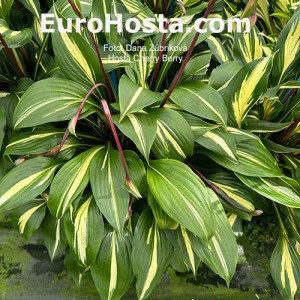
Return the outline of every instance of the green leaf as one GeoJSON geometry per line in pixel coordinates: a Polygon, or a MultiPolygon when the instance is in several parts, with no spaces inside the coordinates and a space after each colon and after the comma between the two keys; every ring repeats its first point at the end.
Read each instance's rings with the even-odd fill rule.
{"type": "Polygon", "coordinates": [[[44,242],[49,254],[51,261],[63,254],[66,248],[67,244],[66,236],[65,235],[63,219],[59,219],[57,220],[51,216],[52,215],[48,213],[42,225],[42,234],[44,242]]]}
{"type": "Polygon", "coordinates": [[[284,205],[290,207],[300,208],[300,185],[294,180],[288,177],[284,176],[279,177],[275,178],[261,177],[249,177],[236,173],[236,176],[247,186],[266,198],[284,205]]]}
{"type": "Polygon", "coordinates": [[[0,0],[0,18],[5,19],[7,21],[9,21],[9,18],[12,5],[14,1],[12,0],[0,0]]]}
{"type": "Polygon", "coordinates": [[[167,268],[173,250],[171,245],[166,236],[165,232],[160,230],[159,230],[148,207],[141,215],[136,226],[132,246],[132,263],[133,271],[136,277],[136,287],[138,298],[142,300],[149,296],[160,281],[167,268]]]}
{"type": "Polygon", "coordinates": [[[133,274],[131,262],[132,234],[127,230],[124,235],[121,235],[117,232],[111,229],[107,229],[99,252],[95,263],[92,265],[91,270],[92,277],[101,299],[121,299],[130,287],[134,277],[133,274]]]}
{"type": "Polygon", "coordinates": [[[288,127],[292,123],[278,123],[265,121],[253,118],[248,118],[247,121],[247,130],[251,131],[252,132],[262,133],[271,132],[278,132],[283,130],[288,127]]]}
{"type": "Polygon", "coordinates": [[[238,163],[236,163],[226,157],[216,154],[212,152],[204,151],[208,156],[219,164],[233,171],[243,175],[257,177],[255,176],[272,177],[276,177],[282,175],[282,174],[277,164],[277,162],[274,158],[261,142],[260,139],[250,133],[243,132],[236,129],[230,128],[230,132],[234,134],[236,142],[237,148],[236,152],[238,160],[238,163]]]}
{"type": "Polygon", "coordinates": [[[229,132],[222,128],[217,128],[206,132],[202,135],[203,134],[198,134],[197,131],[194,131],[195,138],[195,142],[201,145],[211,151],[228,159],[234,161],[232,162],[237,162],[236,146],[234,136],[229,132]]]}
{"type": "Polygon", "coordinates": [[[207,42],[209,48],[218,61],[219,63],[223,64],[230,59],[230,55],[229,54],[219,39],[213,36],[211,36],[206,39],[206,43],[207,42]]]}
{"type": "Polygon", "coordinates": [[[181,82],[187,81],[190,78],[194,76],[205,75],[209,66],[211,58],[211,54],[204,54],[191,58],[187,64],[181,77],[181,82]]]}
{"type": "MultiPolygon", "coordinates": [[[[28,28],[26,28],[20,31],[17,31],[11,30],[5,20],[1,19],[0,20],[0,33],[2,34],[5,41],[9,48],[18,48],[27,44],[31,41],[32,35],[32,31],[28,28]]],[[[0,45],[0,50],[4,49],[2,44],[0,44],[0,45]]]]}
{"type": "Polygon", "coordinates": [[[113,227],[120,233],[122,233],[126,219],[129,203],[129,193],[124,186],[126,179],[125,172],[123,168],[120,155],[118,151],[114,150],[109,143],[107,146],[97,153],[91,165],[90,182],[95,200],[101,212],[110,224],[113,227]]]}
{"type": "Polygon", "coordinates": [[[151,150],[155,153],[158,158],[171,158],[179,160],[184,160],[193,154],[194,146],[194,140],[193,133],[189,125],[185,119],[177,112],[173,110],[164,108],[159,110],[159,113],[157,117],[157,130],[155,139],[151,150]]]}
{"type": "Polygon", "coordinates": [[[189,267],[186,265],[181,256],[175,249],[171,257],[171,259],[169,265],[172,269],[176,271],[176,272],[185,273],[190,271],[189,267]]]}
{"type": "Polygon", "coordinates": [[[54,217],[58,219],[62,217],[71,204],[82,192],[86,187],[89,181],[90,177],[90,165],[92,161],[95,156],[100,150],[104,148],[103,146],[96,146],[84,152],[67,162],[59,171],[54,178],[50,188],[49,199],[47,203],[49,209],[51,213],[54,217]]]}
{"type": "Polygon", "coordinates": [[[288,239],[286,235],[280,237],[274,250],[271,257],[271,265],[270,263],[271,273],[272,277],[281,295],[286,299],[293,299],[295,294],[296,294],[300,278],[299,279],[300,265],[300,260],[299,255],[293,247],[288,239]]]}
{"type": "Polygon", "coordinates": [[[0,211],[4,212],[8,210],[14,209],[32,200],[46,189],[51,182],[56,170],[60,165],[56,162],[49,158],[43,157],[38,157],[26,161],[14,168],[3,177],[0,181],[0,211]]]}
{"type": "Polygon", "coordinates": [[[212,203],[213,211],[216,218],[216,231],[214,235],[207,244],[202,241],[194,236],[194,241],[192,243],[193,248],[195,252],[206,265],[217,274],[225,280],[228,286],[235,272],[236,267],[237,263],[238,253],[238,249],[235,237],[233,231],[223,208],[218,198],[212,190],[208,190],[209,195],[212,203]]]}
{"type": "Polygon", "coordinates": [[[271,57],[259,59],[245,65],[231,80],[228,84],[224,93],[224,100],[226,98],[229,115],[229,125],[237,126],[240,128],[249,111],[253,106],[266,91],[267,87],[268,78],[272,67],[272,56],[271,57]]]}
{"type": "Polygon", "coordinates": [[[5,110],[1,105],[0,107],[0,151],[1,151],[3,143],[4,137],[5,137],[6,123],[6,114],[5,110]]]}
{"type": "Polygon", "coordinates": [[[208,241],[214,233],[214,218],[209,200],[209,196],[203,183],[199,178],[191,169],[181,162],[170,159],[161,159],[161,160],[150,161],[150,166],[148,167],[147,178],[151,192],[163,210],[173,219],[197,235],[202,239],[208,241]]]}
{"type": "Polygon", "coordinates": [[[175,88],[171,96],[171,100],[185,110],[200,117],[201,117],[218,122],[225,126],[227,122],[227,111],[225,103],[220,94],[215,90],[209,86],[199,81],[183,84],[175,88]]]}
{"type": "Polygon", "coordinates": [[[15,227],[17,227],[19,231],[25,239],[29,239],[37,230],[40,226],[46,214],[46,202],[43,200],[36,199],[32,201],[13,210],[11,214],[10,213],[10,218],[15,227]]]}
{"type": "MultiPolygon", "coordinates": [[[[14,117],[14,123],[15,129],[18,129],[26,127],[31,127],[50,122],[57,122],[71,119],[75,115],[87,92],[84,88],[76,83],[76,82],[61,78],[48,78],[34,83],[23,95],[15,110],[14,117]]],[[[93,104],[89,99],[83,109],[83,113],[89,109],[93,104]]]]}
{"type": "Polygon", "coordinates": [[[186,230],[183,226],[180,225],[176,230],[167,230],[166,233],[168,238],[177,252],[178,252],[180,256],[191,271],[196,275],[197,269],[200,261],[198,257],[194,252],[193,248],[192,247],[192,242],[186,230]]]}
{"type": "Polygon", "coordinates": [[[95,202],[93,196],[90,196],[79,208],[76,213],[74,220],[74,248],[77,255],[81,263],[86,266],[91,266],[96,259],[104,234],[104,224],[102,216],[95,202]]]}
{"type": "Polygon", "coordinates": [[[123,75],[120,80],[119,87],[120,92],[119,96],[120,106],[120,121],[122,121],[126,115],[131,114],[129,113],[139,112],[146,107],[154,103],[163,101],[163,96],[155,92],[149,91],[151,90],[146,89],[130,80],[127,76],[123,75]]]}
{"type": "Polygon", "coordinates": [[[157,127],[156,115],[156,111],[150,111],[149,113],[143,112],[144,113],[129,114],[121,121],[119,121],[119,116],[114,114],[113,119],[116,126],[120,129],[122,133],[133,141],[138,149],[148,162],[149,158],[150,150],[154,141],[156,133],[157,127]]]}
{"type": "Polygon", "coordinates": [[[147,196],[148,203],[151,208],[151,210],[155,219],[155,221],[157,225],[161,230],[170,229],[175,229],[178,227],[178,223],[168,216],[159,205],[155,199],[154,198],[151,192],[149,190],[148,194],[148,198],[147,196]]]}
{"type": "Polygon", "coordinates": [[[300,10],[298,9],[288,23],[282,30],[278,38],[274,51],[278,52],[274,60],[274,65],[277,67],[272,69],[272,76],[273,82],[278,83],[284,82],[295,74],[295,72],[299,70],[300,46],[300,10]]]}
{"type": "MultiPolygon", "coordinates": [[[[54,29],[54,33],[52,33],[52,41],[55,58],[60,68],[60,70],[66,78],[70,79],[88,88],[92,88],[96,83],[103,82],[103,77],[95,50],[92,48],[91,44],[84,39],[81,34],[74,31],[72,33],[62,32],[58,31],[57,22],[55,22],[54,29]]],[[[66,28],[65,19],[63,23],[64,28],[66,28]]],[[[58,16],[55,9],[56,20],[58,16]]]]}

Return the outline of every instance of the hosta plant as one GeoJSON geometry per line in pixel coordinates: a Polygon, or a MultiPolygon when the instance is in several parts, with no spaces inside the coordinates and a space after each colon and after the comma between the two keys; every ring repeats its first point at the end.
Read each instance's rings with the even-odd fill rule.
{"type": "Polygon", "coordinates": [[[78,286],[84,277],[91,275],[101,299],[121,299],[133,283],[139,299],[147,299],[169,267],[180,272],[192,271],[195,275],[200,264],[205,264],[229,284],[236,270],[237,256],[236,225],[267,215],[275,220],[280,234],[270,261],[270,273],[284,300],[293,298],[300,283],[300,171],[299,167],[300,105],[299,79],[300,75],[300,15],[299,2],[290,0],[218,1],[185,0],[181,1],[131,0],[46,1],[0,0],[0,164],[0,211],[8,214],[24,238],[28,239],[40,228],[51,259],[64,255],[66,266],[78,286]],[[52,33],[43,33],[41,29],[41,13],[51,12],[56,20],[62,19],[64,27],[68,18],[105,18],[105,13],[113,16],[120,12],[126,18],[156,18],[158,14],[182,19],[185,29],[183,33],[144,33],[142,29],[136,33],[111,31],[94,34],[83,24],[79,32],[59,32],[55,20],[52,33]],[[251,32],[196,33],[192,25],[195,18],[204,17],[241,17],[250,18],[251,32]],[[136,51],[126,50],[128,45],[137,46],[136,51]],[[111,47],[118,51],[106,51],[111,47]]]}

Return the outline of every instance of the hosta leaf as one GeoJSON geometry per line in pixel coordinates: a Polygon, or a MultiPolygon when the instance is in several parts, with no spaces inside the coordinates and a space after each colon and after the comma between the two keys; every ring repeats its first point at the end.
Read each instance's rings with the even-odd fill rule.
{"type": "Polygon", "coordinates": [[[148,297],[159,282],[167,268],[173,250],[171,245],[166,236],[165,232],[160,230],[157,226],[149,209],[146,209],[142,214],[139,219],[135,229],[132,247],[132,263],[133,271],[136,277],[136,287],[138,298],[142,300],[148,297]]]}
{"type": "Polygon", "coordinates": [[[230,55],[229,54],[219,39],[213,36],[211,36],[207,38],[206,41],[211,51],[218,61],[222,64],[224,63],[230,59],[230,55]]]}
{"type": "Polygon", "coordinates": [[[244,64],[247,63],[251,62],[257,59],[259,59],[263,57],[263,39],[258,34],[258,29],[254,27],[253,27],[250,32],[237,32],[235,35],[234,39],[233,52],[234,59],[244,64]]]}
{"type": "Polygon", "coordinates": [[[194,146],[194,138],[193,133],[189,125],[183,117],[177,112],[173,110],[164,108],[159,110],[159,113],[157,117],[157,130],[155,139],[151,150],[155,153],[158,158],[171,158],[179,160],[184,160],[193,154],[194,146]]]}
{"type": "Polygon", "coordinates": [[[299,282],[300,262],[299,254],[296,251],[291,244],[286,235],[280,237],[274,250],[271,257],[271,262],[270,266],[271,270],[271,274],[276,286],[281,294],[285,299],[293,299],[298,287],[299,282]]]}
{"type": "Polygon", "coordinates": [[[5,149],[4,155],[19,155],[38,154],[46,152],[52,149],[60,143],[63,137],[64,131],[50,126],[43,126],[32,129],[33,128],[23,130],[16,132],[10,137],[9,142],[5,149]]]}
{"type": "Polygon", "coordinates": [[[180,256],[191,271],[196,275],[197,269],[200,261],[196,254],[195,254],[193,249],[192,246],[192,242],[185,228],[181,226],[180,226],[175,230],[167,230],[166,233],[168,238],[177,252],[178,252],[180,256]]]}
{"type": "MultiPolygon", "coordinates": [[[[74,10],[70,4],[69,1],[65,0],[59,0],[55,2],[55,4],[59,13],[65,18],[70,18],[75,19],[78,17],[74,11],[74,10]]],[[[79,10],[83,16],[87,17],[91,12],[92,8],[92,5],[93,1],[91,0],[77,0],[75,1],[74,1],[76,6],[79,10]]]]}
{"type": "Polygon", "coordinates": [[[247,121],[247,130],[251,131],[252,132],[262,133],[271,132],[278,132],[283,130],[288,127],[292,123],[280,123],[264,121],[252,118],[248,118],[247,121]]]}
{"type": "Polygon", "coordinates": [[[183,74],[181,78],[181,82],[183,82],[187,80],[193,76],[198,75],[205,75],[207,70],[208,69],[211,58],[211,54],[204,54],[197,56],[190,59],[185,68],[183,74]]]}
{"type": "Polygon", "coordinates": [[[125,187],[126,178],[119,152],[113,149],[111,145],[109,144],[97,154],[94,159],[91,166],[91,186],[95,200],[101,212],[111,225],[113,227],[120,233],[122,233],[126,218],[129,202],[129,193],[125,187]]]}
{"type": "Polygon", "coordinates": [[[103,241],[95,263],[92,265],[91,270],[92,277],[101,299],[121,299],[130,287],[134,277],[133,275],[131,262],[132,234],[127,230],[124,235],[121,235],[117,232],[110,229],[106,229],[103,241]]]}
{"type": "Polygon", "coordinates": [[[237,162],[236,151],[236,146],[235,141],[233,135],[229,132],[222,128],[216,128],[216,129],[208,131],[203,134],[199,134],[194,129],[195,141],[195,142],[201,145],[211,151],[223,156],[232,161],[237,162]]]}
{"type": "MultiPolygon", "coordinates": [[[[52,33],[52,40],[55,57],[58,64],[65,77],[81,84],[88,88],[90,88],[97,83],[103,82],[103,77],[95,51],[90,44],[80,34],[73,31],[72,33],[60,32],[55,23],[54,29],[54,33],[52,33]]],[[[66,28],[66,23],[62,25],[66,28]]],[[[55,18],[58,18],[57,13],[55,18]]]]}
{"type": "Polygon", "coordinates": [[[94,262],[98,253],[100,246],[104,233],[104,224],[102,216],[94,200],[93,196],[91,196],[80,206],[76,213],[74,220],[74,246],[75,252],[83,265],[88,266],[92,265],[94,262]]]}
{"type": "Polygon", "coordinates": [[[237,132],[230,130],[234,135],[236,140],[237,149],[236,152],[238,160],[238,164],[220,155],[210,152],[205,151],[205,153],[215,161],[226,168],[243,175],[250,176],[276,177],[282,175],[276,161],[270,153],[264,146],[259,139],[252,137],[250,133],[247,135],[240,135],[239,136],[240,132],[237,132]]]}
{"type": "Polygon", "coordinates": [[[278,38],[274,51],[279,51],[275,57],[274,64],[277,67],[272,69],[272,76],[275,83],[283,82],[287,79],[293,76],[294,72],[299,71],[300,46],[300,10],[298,9],[288,23],[282,30],[278,38]]]}
{"type": "Polygon", "coordinates": [[[13,210],[11,214],[10,213],[10,218],[15,227],[17,227],[19,231],[25,239],[29,239],[36,231],[40,226],[46,214],[46,202],[43,200],[34,200],[13,210]]]}
{"type": "Polygon", "coordinates": [[[151,210],[155,219],[155,221],[158,227],[163,230],[168,229],[175,229],[177,228],[179,224],[167,215],[159,205],[155,199],[154,198],[151,192],[149,190],[147,198],[149,206],[151,207],[151,210]]]}
{"type": "Polygon", "coordinates": [[[219,93],[215,90],[209,86],[199,81],[182,84],[175,88],[171,96],[172,101],[188,112],[204,118],[218,122],[225,126],[227,122],[227,111],[225,103],[223,99],[219,93]]]}
{"type": "Polygon", "coordinates": [[[59,219],[57,220],[51,216],[52,215],[48,213],[42,225],[42,234],[44,242],[49,254],[51,261],[52,261],[64,252],[66,248],[67,244],[66,236],[65,235],[63,219],[59,219]]]}
{"type": "Polygon", "coordinates": [[[190,269],[189,268],[185,263],[182,258],[180,254],[175,250],[174,251],[171,257],[171,259],[169,265],[172,269],[178,272],[182,273],[189,272],[190,269]]]}
{"type": "Polygon", "coordinates": [[[199,239],[195,239],[194,235],[194,242],[191,235],[192,245],[195,252],[206,265],[226,281],[228,286],[235,272],[237,262],[238,252],[236,240],[232,229],[227,217],[221,204],[218,198],[212,190],[208,190],[210,197],[211,202],[212,200],[213,211],[216,217],[216,231],[214,236],[209,240],[208,244],[204,243],[199,239]]]}
{"type": "Polygon", "coordinates": [[[4,136],[5,136],[6,122],[6,113],[3,107],[1,105],[0,108],[0,152],[2,147],[4,136]]]}
{"type": "Polygon", "coordinates": [[[151,192],[163,210],[173,219],[200,237],[205,240],[209,240],[214,233],[214,217],[212,213],[211,206],[206,188],[197,175],[195,175],[191,169],[181,162],[170,159],[161,159],[161,160],[150,161],[150,166],[148,167],[147,178],[151,192]]]}
{"type": "Polygon", "coordinates": [[[51,182],[54,174],[59,165],[58,163],[49,158],[43,157],[38,157],[26,161],[14,168],[0,180],[0,211],[2,212],[8,210],[14,209],[32,200],[46,189],[51,182]]]}
{"type": "Polygon", "coordinates": [[[247,186],[263,196],[269,199],[284,205],[291,207],[300,208],[300,185],[294,180],[288,177],[284,176],[279,177],[275,178],[261,177],[249,177],[236,173],[237,177],[247,186]]]}
{"type": "MultiPolygon", "coordinates": [[[[3,37],[9,48],[17,48],[25,45],[30,42],[30,41],[32,37],[32,33],[30,29],[26,28],[20,31],[17,31],[11,30],[5,20],[1,19],[0,20],[0,32],[3,36],[3,37]]],[[[1,43],[0,47],[0,51],[3,47],[1,43]]]]}
{"type": "MultiPolygon", "coordinates": [[[[137,188],[139,192],[142,196],[146,196],[148,191],[148,186],[145,167],[142,161],[137,154],[138,153],[129,150],[125,150],[124,153],[125,158],[128,168],[131,180],[137,188]]],[[[125,172],[124,175],[125,177],[125,172]]]]}
{"type": "Polygon", "coordinates": [[[247,64],[236,74],[228,84],[224,93],[224,98],[227,103],[229,114],[229,125],[236,125],[240,128],[249,111],[262,95],[266,92],[267,88],[267,83],[268,79],[272,66],[272,57],[259,59],[247,64]]]}
{"type": "Polygon", "coordinates": [[[14,1],[12,0],[0,0],[0,18],[5,19],[7,21],[9,21],[9,19],[11,7],[14,1]]]}
{"type": "Polygon", "coordinates": [[[49,209],[52,215],[57,219],[61,218],[66,211],[77,196],[79,196],[86,187],[89,181],[90,177],[90,165],[92,161],[95,156],[104,146],[98,146],[90,149],[84,152],[67,162],[59,171],[54,178],[50,188],[49,199],[47,203],[49,209]]]}
{"type": "Polygon", "coordinates": [[[163,100],[163,96],[157,93],[144,88],[130,80],[125,74],[120,80],[119,87],[120,92],[119,96],[120,106],[120,121],[122,121],[126,115],[131,113],[138,112],[150,105],[156,102],[160,102],[163,100]]]}
{"type": "Polygon", "coordinates": [[[157,128],[156,113],[155,111],[150,111],[150,113],[142,112],[144,113],[129,114],[121,121],[119,121],[119,117],[117,115],[113,116],[113,120],[116,125],[122,132],[122,133],[133,141],[138,149],[148,162],[151,147],[155,138],[157,128]]]}
{"type": "MultiPolygon", "coordinates": [[[[61,78],[49,78],[37,82],[27,89],[27,90],[23,95],[15,110],[14,117],[14,123],[15,129],[18,129],[26,127],[31,127],[50,122],[57,122],[71,119],[76,113],[87,92],[83,87],[72,81],[61,78]]],[[[91,107],[92,102],[88,100],[84,108],[83,113],[91,107]]]]}

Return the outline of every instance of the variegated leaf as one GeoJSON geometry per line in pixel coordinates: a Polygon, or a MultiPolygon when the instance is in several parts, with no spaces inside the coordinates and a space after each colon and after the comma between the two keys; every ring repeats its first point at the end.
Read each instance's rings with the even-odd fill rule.
{"type": "Polygon", "coordinates": [[[166,233],[167,236],[170,241],[175,249],[177,251],[184,262],[193,273],[195,276],[199,265],[200,261],[199,257],[196,255],[192,247],[192,242],[186,230],[183,226],[179,225],[179,227],[175,230],[167,230],[166,233]]]}
{"type": "Polygon", "coordinates": [[[128,230],[123,235],[109,228],[105,230],[105,235],[96,260],[91,269],[92,278],[100,295],[101,299],[114,300],[122,299],[123,296],[130,287],[134,277],[133,275],[131,259],[132,235],[128,230]]]}
{"type": "Polygon", "coordinates": [[[263,196],[269,199],[279,203],[286,206],[291,207],[300,208],[300,185],[294,180],[288,177],[284,176],[272,178],[264,177],[250,177],[246,176],[236,173],[237,177],[247,186],[263,196]]]}
{"type": "Polygon", "coordinates": [[[163,210],[173,219],[194,233],[202,239],[208,241],[214,233],[215,223],[207,190],[203,183],[195,173],[191,169],[181,162],[170,159],[152,160],[148,168],[147,177],[151,192],[163,210]]]}
{"type": "MultiPolygon", "coordinates": [[[[87,92],[82,86],[73,81],[61,78],[51,78],[43,80],[37,82],[28,88],[21,98],[14,112],[14,125],[16,129],[35,126],[49,122],[57,122],[71,119],[75,115],[87,92]]],[[[94,103],[89,99],[83,109],[83,113],[89,109],[94,103]]]]}
{"type": "Polygon", "coordinates": [[[14,168],[3,177],[0,181],[0,211],[2,212],[16,208],[32,200],[46,189],[51,182],[55,172],[60,165],[60,164],[49,158],[43,157],[38,157],[26,161],[14,168]]]}
{"type": "Polygon", "coordinates": [[[270,263],[271,270],[271,274],[274,281],[282,296],[286,299],[293,299],[297,291],[299,283],[300,265],[300,259],[299,255],[291,244],[287,236],[282,234],[279,239],[271,257],[271,265],[270,263]]]}
{"type": "Polygon", "coordinates": [[[148,162],[149,158],[150,150],[155,139],[157,128],[157,120],[156,122],[157,110],[152,110],[148,112],[137,113],[133,114],[128,114],[121,122],[118,115],[114,115],[113,118],[114,122],[121,132],[133,141],[140,152],[145,158],[148,162]]]}
{"type": "Polygon", "coordinates": [[[165,232],[160,230],[155,222],[149,207],[140,216],[134,232],[132,255],[132,263],[133,271],[136,277],[136,288],[138,297],[140,300],[145,299],[149,296],[160,281],[167,268],[173,249],[166,236],[165,232]]]}
{"type": "Polygon", "coordinates": [[[123,118],[131,113],[140,112],[145,108],[156,102],[159,103],[163,100],[163,96],[155,92],[153,92],[135,83],[126,76],[125,75],[121,77],[119,85],[120,93],[119,97],[120,105],[120,122],[125,119],[123,118]]]}
{"type": "Polygon", "coordinates": [[[161,108],[157,117],[157,130],[155,139],[151,150],[155,153],[158,158],[171,158],[179,160],[184,160],[193,154],[194,146],[194,138],[193,133],[189,125],[183,117],[179,113],[171,109],[161,108]]]}
{"type": "Polygon", "coordinates": [[[66,211],[69,207],[76,197],[80,195],[86,187],[89,181],[90,177],[90,165],[93,159],[98,152],[104,148],[103,146],[96,146],[84,152],[67,162],[59,171],[54,178],[50,188],[49,199],[47,203],[49,209],[52,215],[57,219],[61,218],[66,211]]]}
{"type": "Polygon", "coordinates": [[[225,103],[222,97],[216,90],[209,86],[199,81],[196,81],[183,84],[175,88],[171,96],[171,100],[182,108],[186,111],[201,117],[218,122],[225,126],[226,126],[227,122],[227,111],[225,103]]]}
{"type": "Polygon", "coordinates": [[[216,58],[221,64],[225,63],[225,62],[230,60],[230,56],[226,49],[223,45],[219,39],[213,36],[211,36],[207,38],[206,41],[207,42],[209,47],[213,54],[216,58]]]}
{"type": "Polygon", "coordinates": [[[234,76],[228,84],[224,93],[224,99],[226,100],[229,113],[229,125],[236,125],[240,128],[249,111],[252,107],[267,90],[267,85],[268,79],[272,66],[272,57],[268,57],[257,60],[247,64],[234,76]]]}
{"type": "Polygon", "coordinates": [[[92,162],[90,175],[91,179],[91,186],[95,200],[101,212],[113,228],[122,234],[126,219],[129,202],[129,193],[125,187],[126,177],[122,164],[119,152],[113,149],[111,145],[109,144],[97,154],[92,162]]]}

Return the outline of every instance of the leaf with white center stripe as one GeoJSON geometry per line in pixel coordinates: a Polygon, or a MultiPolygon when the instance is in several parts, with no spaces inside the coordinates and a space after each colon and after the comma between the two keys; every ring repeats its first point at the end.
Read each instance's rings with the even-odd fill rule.
{"type": "Polygon", "coordinates": [[[197,269],[198,266],[200,261],[199,257],[195,254],[193,249],[192,246],[192,242],[186,230],[183,226],[180,225],[176,230],[168,230],[167,229],[166,234],[173,246],[185,263],[194,274],[195,275],[196,275],[197,269]]]}
{"type": "Polygon", "coordinates": [[[132,255],[132,263],[133,271],[136,277],[136,288],[138,297],[140,300],[145,299],[151,294],[154,289],[160,282],[164,273],[166,270],[173,251],[173,249],[169,241],[166,236],[165,232],[160,230],[155,222],[149,207],[140,216],[134,232],[132,255]]]}
{"type": "Polygon", "coordinates": [[[17,227],[19,231],[25,239],[29,239],[36,231],[40,226],[45,216],[46,212],[46,204],[45,200],[36,199],[32,201],[13,210],[10,214],[10,218],[15,227],[17,227]]]}
{"type": "Polygon", "coordinates": [[[275,57],[274,64],[277,67],[272,69],[272,79],[274,80],[274,84],[284,82],[288,79],[294,76],[295,72],[299,71],[300,47],[300,10],[298,9],[288,23],[281,32],[279,36],[274,50],[279,52],[275,57]]]}
{"type": "Polygon", "coordinates": [[[67,244],[66,236],[65,235],[64,224],[63,219],[59,219],[57,220],[51,216],[52,215],[48,213],[42,225],[42,234],[44,242],[49,254],[51,261],[58,257],[65,251],[67,244]]]}
{"type": "Polygon", "coordinates": [[[32,200],[46,189],[51,182],[56,169],[61,165],[49,158],[43,157],[38,157],[26,161],[14,168],[3,177],[0,182],[0,211],[2,212],[16,208],[32,200]]]}
{"type": "Polygon", "coordinates": [[[159,113],[157,119],[157,130],[155,139],[151,150],[155,153],[158,158],[171,158],[179,160],[184,160],[193,154],[194,146],[194,138],[193,133],[189,125],[185,119],[177,112],[173,110],[164,108],[159,110],[159,113]]]}
{"type": "Polygon", "coordinates": [[[300,280],[299,273],[300,275],[300,259],[299,255],[290,242],[286,234],[281,235],[273,252],[271,257],[271,261],[270,265],[272,277],[281,295],[286,299],[293,299],[297,291],[300,280]]]}
{"type": "MultiPolygon", "coordinates": [[[[61,72],[63,73],[66,78],[73,80],[86,87],[90,88],[97,83],[103,82],[103,75],[100,68],[96,53],[91,44],[84,39],[82,35],[74,30],[70,33],[60,31],[57,26],[57,22],[55,20],[54,31],[52,34],[52,40],[55,57],[61,72]]],[[[64,28],[67,28],[66,20],[62,18],[64,28]]],[[[55,19],[59,18],[55,8],[55,19]]]]}
{"type": "MultiPolygon", "coordinates": [[[[73,81],[61,78],[49,78],[36,82],[28,88],[21,98],[14,113],[14,125],[15,129],[18,129],[26,127],[31,127],[50,122],[57,122],[71,119],[76,113],[87,92],[82,86],[73,81]]],[[[89,99],[83,109],[83,113],[93,106],[93,102],[89,99]]]]}
{"type": "Polygon", "coordinates": [[[237,263],[238,253],[237,251],[238,249],[235,237],[233,231],[223,208],[218,198],[212,190],[208,190],[212,204],[214,213],[216,218],[216,231],[214,236],[209,240],[208,245],[190,233],[190,238],[192,242],[193,249],[203,262],[212,270],[226,281],[228,286],[235,272],[236,267],[237,263]]]}
{"type": "Polygon", "coordinates": [[[152,110],[148,113],[145,112],[141,113],[129,114],[121,121],[119,121],[119,115],[114,115],[113,118],[114,122],[123,134],[132,140],[135,144],[138,149],[148,162],[149,158],[150,150],[155,139],[157,128],[157,120],[156,122],[157,110],[152,110]]]}
{"type": "Polygon", "coordinates": [[[148,168],[147,177],[148,182],[151,192],[163,210],[173,219],[204,240],[208,241],[214,233],[215,227],[215,221],[206,187],[196,174],[187,166],[184,163],[170,159],[152,160],[148,168]]]}
{"type": "Polygon", "coordinates": [[[91,266],[95,261],[103,238],[104,232],[104,224],[102,216],[94,200],[93,196],[90,196],[79,208],[76,213],[74,220],[74,236],[73,247],[81,263],[86,266],[91,266]]]}
{"type": "Polygon", "coordinates": [[[234,162],[226,157],[204,150],[203,152],[207,154],[211,158],[218,163],[224,167],[243,175],[250,176],[276,177],[282,175],[282,174],[278,166],[277,162],[271,154],[258,138],[253,138],[250,132],[248,135],[239,135],[234,134],[237,146],[236,155],[238,159],[238,162],[234,162]]]}
{"type": "Polygon", "coordinates": [[[196,81],[183,84],[175,88],[171,96],[171,100],[185,110],[195,115],[211,120],[218,122],[225,126],[227,122],[227,109],[224,101],[222,97],[216,90],[200,81],[196,81]]]}
{"type": "Polygon", "coordinates": [[[267,90],[267,85],[268,79],[272,66],[272,57],[265,58],[259,59],[245,65],[231,80],[228,84],[225,90],[224,95],[224,99],[226,100],[229,114],[229,119],[228,121],[229,125],[233,125],[241,128],[242,124],[248,113],[252,107],[267,90]]]}
{"type": "Polygon", "coordinates": [[[194,132],[195,138],[195,142],[201,145],[209,150],[230,160],[231,160],[236,163],[237,162],[236,151],[236,146],[234,136],[229,132],[222,128],[216,128],[216,129],[208,131],[203,134],[199,135],[195,130],[194,132]]]}
{"type": "MultiPolygon", "coordinates": [[[[131,261],[132,235],[127,229],[123,235],[121,235],[117,232],[109,228],[105,230],[105,235],[100,248],[96,261],[91,267],[91,274],[101,299],[114,300],[121,299],[130,287],[134,277],[133,274],[131,261]]],[[[139,252],[138,257],[142,256],[139,252]]]]}
{"type": "Polygon", "coordinates": [[[213,36],[211,36],[206,39],[207,44],[211,51],[218,61],[219,63],[224,64],[225,62],[230,60],[230,55],[219,39],[213,36]]]}
{"type": "Polygon", "coordinates": [[[297,181],[285,176],[278,177],[273,178],[263,177],[250,177],[246,176],[236,173],[236,176],[247,186],[261,195],[271,200],[279,203],[286,206],[291,207],[300,208],[300,186],[297,181]]]}
{"type": "Polygon", "coordinates": [[[113,228],[114,227],[118,232],[122,233],[126,219],[129,202],[129,193],[125,187],[126,177],[122,164],[119,152],[111,148],[113,147],[109,144],[99,152],[95,157],[92,163],[91,167],[90,180],[93,193],[96,202],[101,212],[113,228]]]}
{"type": "Polygon", "coordinates": [[[104,146],[96,146],[84,152],[67,162],[59,171],[54,178],[50,188],[49,199],[47,203],[49,209],[51,213],[54,217],[58,219],[62,217],[71,204],[81,193],[86,187],[89,181],[90,177],[90,165],[93,159],[98,152],[104,148],[104,146]]]}
{"type": "Polygon", "coordinates": [[[150,105],[157,102],[159,103],[163,100],[163,96],[158,93],[149,90],[135,83],[127,77],[128,76],[123,75],[120,80],[119,87],[120,92],[119,96],[120,106],[120,121],[122,121],[126,115],[131,113],[138,112],[150,105]]]}

